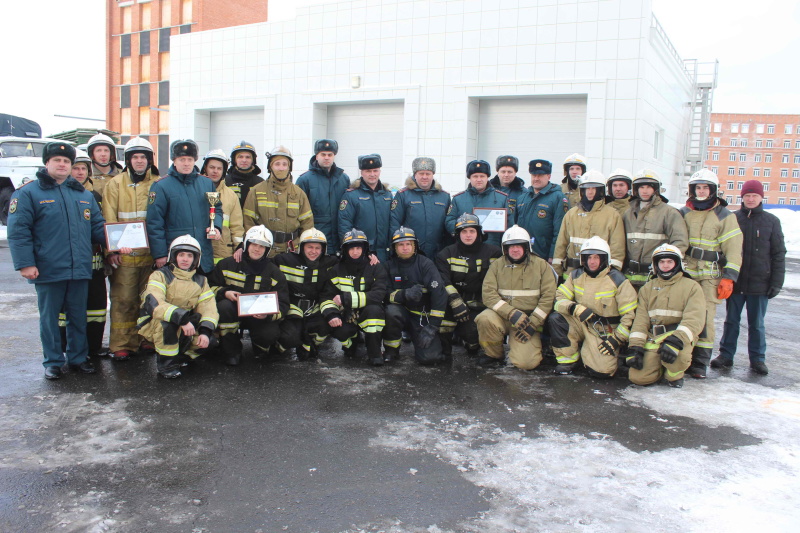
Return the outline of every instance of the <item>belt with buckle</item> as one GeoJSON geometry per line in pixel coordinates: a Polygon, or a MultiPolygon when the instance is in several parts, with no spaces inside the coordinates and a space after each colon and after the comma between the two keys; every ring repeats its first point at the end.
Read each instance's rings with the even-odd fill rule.
{"type": "Polygon", "coordinates": [[[722,253],[715,251],[710,251],[695,247],[690,247],[687,253],[688,256],[698,260],[702,260],[712,262],[718,262],[722,257],[722,253]]]}

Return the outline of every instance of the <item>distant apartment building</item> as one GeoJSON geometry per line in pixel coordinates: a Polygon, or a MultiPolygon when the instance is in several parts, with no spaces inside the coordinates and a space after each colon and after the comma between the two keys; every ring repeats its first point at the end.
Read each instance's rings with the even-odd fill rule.
{"type": "Polygon", "coordinates": [[[745,181],[755,179],[763,183],[765,194],[764,204],[785,205],[798,205],[800,196],[800,115],[712,113],[705,166],[717,174],[720,182],[720,189],[731,206],[741,204],[741,190],[745,181]]]}
{"type": "Polygon", "coordinates": [[[267,21],[267,0],[238,0],[234,2],[215,0],[107,0],[106,33],[107,51],[106,112],[106,128],[120,133],[123,145],[133,136],[142,136],[152,144],[157,154],[157,164],[163,174],[169,166],[169,154],[170,36],[267,21]]]}

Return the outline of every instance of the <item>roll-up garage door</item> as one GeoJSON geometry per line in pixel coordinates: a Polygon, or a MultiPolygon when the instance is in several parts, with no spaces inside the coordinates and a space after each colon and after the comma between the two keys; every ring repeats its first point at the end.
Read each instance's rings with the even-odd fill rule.
{"type": "Polygon", "coordinates": [[[552,162],[554,178],[563,175],[561,164],[566,156],[576,152],[584,153],[586,138],[586,97],[531,96],[510,98],[480,99],[479,107],[478,156],[494,165],[497,156],[508,154],[518,157],[520,161],[519,175],[528,183],[527,163],[532,159],[546,159],[552,162]]]}
{"type": "Polygon", "coordinates": [[[244,140],[253,144],[257,153],[257,163],[262,170],[262,175],[266,176],[266,159],[263,154],[274,147],[264,146],[264,112],[262,107],[255,109],[211,111],[210,116],[210,149],[220,148],[229,155],[233,146],[244,140]]]}
{"type": "Polygon", "coordinates": [[[334,105],[330,103],[327,108],[327,136],[338,141],[339,147],[336,163],[354,180],[359,176],[357,156],[372,153],[380,153],[383,163],[381,180],[389,186],[402,187],[405,179],[402,169],[403,135],[403,117],[404,107],[403,102],[334,105]]]}

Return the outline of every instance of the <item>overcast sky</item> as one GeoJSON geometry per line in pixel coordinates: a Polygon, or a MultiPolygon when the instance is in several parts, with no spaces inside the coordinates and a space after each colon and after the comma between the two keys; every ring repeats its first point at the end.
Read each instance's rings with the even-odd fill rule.
{"type": "MultiPolygon", "coordinates": [[[[104,119],[105,113],[105,0],[4,0],[2,10],[4,51],[0,68],[0,111],[36,120],[47,134],[80,127],[103,127],[104,123],[57,118],[54,114],[104,119]]],[[[714,112],[727,112],[800,114],[800,6],[798,0],[652,0],[655,12],[681,56],[706,61],[720,60],[719,83],[714,99],[714,112]]],[[[269,4],[270,20],[293,18],[297,6],[324,2],[317,0],[272,0],[269,4]]]]}

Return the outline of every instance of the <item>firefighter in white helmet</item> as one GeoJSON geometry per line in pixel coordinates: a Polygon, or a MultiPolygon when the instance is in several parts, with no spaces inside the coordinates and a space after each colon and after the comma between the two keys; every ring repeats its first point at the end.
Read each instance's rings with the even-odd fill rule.
{"type": "Polygon", "coordinates": [[[230,162],[225,153],[219,149],[209,151],[205,156],[200,173],[208,178],[216,185],[216,189],[220,194],[220,200],[223,212],[223,222],[221,230],[221,239],[213,242],[214,260],[215,264],[224,258],[232,256],[237,247],[243,242],[244,232],[242,210],[238,197],[226,184],[224,179],[230,162]]]}
{"type": "Polygon", "coordinates": [[[245,230],[262,223],[273,233],[274,245],[270,252],[272,256],[292,249],[301,233],[314,227],[314,220],[312,210],[306,194],[296,185],[292,183],[292,170],[293,158],[291,153],[285,146],[278,146],[268,153],[268,179],[252,187],[243,205],[244,224],[245,230]]]}
{"type": "Polygon", "coordinates": [[[330,328],[321,312],[320,306],[329,271],[337,262],[337,257],[326,254],[327,240],[324,233],[312,227],[301,234],[298,243],[296,252],[286,252],[276,255],[273,260],[287,279],[289,289],[290,305],[281,328],[281,332],[276,348],[282,353],[295,347],[298,360],[316,359],[318,346],[322,344],[330,332],[330,328]]]}
{"type": "Polygon", "coordinates": [[[621,216],[628,209],[631,196],[632,180],[633,179],[630,172],[621,168],[617,168],[611,173],[606,182],[607,195],[606,198],[606,203],[615,209],[621,216]]]}
{"type": "Polygon", "coordinates": [[[558,364],[554,373],[563,375],[571,373],[580,359],[592,377],[607,378],[613,377],[618,367],[618,357],[620,349],[628,340],[637,305],[636,291],[622,273],[610,267],[609,262],[611,255],[608,243],[600,237],[595,236],[589,239],[582,245],[580,257],[581,266],[570,273],[566,281],[559,286],[556,296],[555,312],[548,319],[552,345],[558,364]]]}
{"type": "Polygon", "coordinates": [[[254,355],[263,355],[274,345],[280,334],[280,323],[289,311],[289,295],[287,282],[277,265],[267,257],[272,244],[272,235],[262,224],[249,229],[244,239],[242,260],[237,262],[232,256],[218,262],[208,279],[215,293],[219,315],[220,347],[226,364],[232,366],[240,365],[243,347],[242,340],[242,331],[249,330],[254,355]],[[278,300],[276,313],[239,316],[239,299],[241,295],[276,291],[278,300]]]}
{"type": "Polygon", "coordinates": [[[737,281],[742,261],[743,236],[736,218],[727,208],[727,201],[717,196],[719,183],[716,174],[703,168],[691,176],[689,183],[689,198],[680,211],[685,220],[689,236],[689,248],[686,254],[686,272],[702,287],[706,300],[706,326],[694,347],[692,363],[688,374],[697,379],[704,379],[711,356],[715,337],[714,321],[717,305],[732,294],[734,282],[737,281]]]}
{"type": "Polygon", "coordinates": [[[578,188],[579,183],[579,179],[587,170],[586,158],[579,153],[573,153],[566,158],[563,164],[564,176],[561,188],[563,194],[568,203],[567,209],[571,209],[577,205],[581,198],[578,188]]]}
{"type": "Polygon", "coordinates": [[[564,217],[555,247],[553,266],[557,273],[566,275],[580,266],[580,251],[583,244],[593,236],[598,236],[607,242],[610,248],[609,266],[621,270],[625,257],[625,234],[622,219],[616,210],[605,203],[605,181],[603,176],[598,170],[589,170],[580,178],[580,200],[576,206],[570,209],[564,217]]]}
{"type": "Polygon", "coordinates": [[[629,347],[625,356],[629,372],[628,377],[634,384],[645,385],[654,383],[664,376],[671,387],[683,387],[684,373],[691,363],[693,347],[705,325],[706,316],[704,290],[683,271],[683,255],[677,247],[663,243],[652,252],[653,277],[638,292],[638,306],[629,341],[629,347]]]}
{"type": "MultiPolygon", "coordinates": [[[[109,353],[112,359],[120,361],[127,359],[136,353],[152,353],[154,347],[140,335],[136,328],[140,297],[146,286],[153,269],[154,260],[148,248],[135,249],[123,248],[107,253],[107,261],[112,267],[109,279],[111,308],[110,313],[109,353]]],[[[150,187],[160,178],[153,166],[153,147],[148,141],[140,137],[134,137],[125,144],[125,167],[123,171],[109,180],[105,187],[102,208],[106,223],[126,223],[141,222],[146,220],[150,187]]]]}
{"type": "Polygon", "coordinates": [[[86,150],[92,162],[93,189],[102,196],[104,193],[105,186],[112,178],[120,173],[122,167],[117,161],[117,152],[116,144],[112,138],[102,133],[98,133],[89,139],[86,150]]]}
{"type": "Polygon", "coordinates": [[[199,242],[188,234],[175,239],[170,245],[167,263],[151,274],[145,290],[142,295],[142,303],[138,325],[141,334],[156,346],[158,374],[169,379],[181,377],[181,366],[187,357],[193,359],[200,355],[201,351],[216,346],[214,334],[219,318],[213,292],[206,278],[197,270],[201,260],[201,247],[199,242]]]}
{"type": "Polygon", "coordinates": [[[533,253],[530,235],[521,227],[514,225],[504,233],[501,241],[503,256],[492,263],[484,280],[482,292],[483,304],[487,307],[476,318],[480,346],[486,351],[478,359],[478,365],[487,367],[505,364],[503,341],[508,334],[509,349],[508,358],[511,364],[526,371],[535,368],[542,362],[541,334],[546,319],[553,307],[557,282],[557,276],[546,260],[539,257],[533,253]]]}

